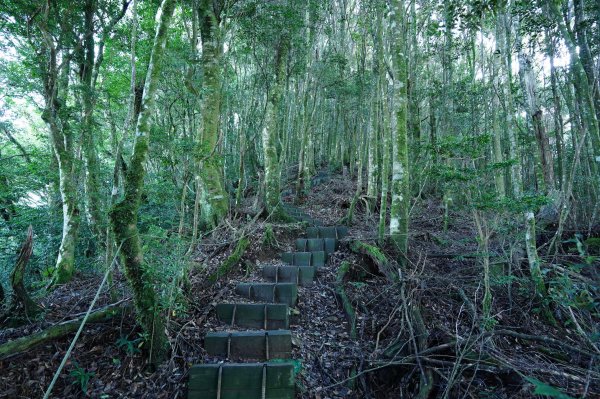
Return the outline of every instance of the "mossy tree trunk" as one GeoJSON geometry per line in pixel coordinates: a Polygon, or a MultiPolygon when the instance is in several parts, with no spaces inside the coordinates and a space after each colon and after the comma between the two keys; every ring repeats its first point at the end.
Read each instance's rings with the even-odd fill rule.
{"type": "Polygon", "coordinates": [[[274,79],[270,84],[262,133],[262,140],[264,156],[264,166],[265,204],[267,211],[276,218],[286,217],[280,205],[280,172],[279,159],[277,149],[277,139],[280,126],[279,117],[279,112],[280,104],[284,87],[284,81],[286,70],[286,60],[288,52],[289,38],[283,36],[280,40],[277,47],[275,56],[274,69],[275,74],[274,79]]]}
{"type": "Polygon", "coordinates": [[[157,86],[166,45],[168,28],[171,20],[175,5],[175,0],[163,0],[157,14],[157,26],[145,83],[141,111],[137,120],[134,148],[129,167],[125,176],[124,185],[124,198],[114,206],[110,214],[110,218],[117,243],[120,247],[121,256],[126,276],[133,292],[133,297],[139,323],[150,338],[149,359],[151,364],[155,364],[161,361],[166,353],[166,338],[157,295],[153,287],[152,274],[148,264],[144,263],[140,236],[137,226],[137,220],[144,180],[145,166],[149,148],[149,137],[151,126],[151,117],[154,112],[157,86]]]}
{"type": "Polygon", "coordinates": [[[390,237],[400,253],[400,263],[404,264],[407,251],[409,206],[409,187],[408,164],[407,133],[407,68],[408,64],[406,47],[405,20],[404,0],[394,0],[391,12],[393,68],[393,100],[394,111],[392,115],[393,150],[392,165],[392,196],[390,220],[390,237]]]}
{"type": "Polygon", "coordinates": [[[221,64],[222,52],[222,41],[220,35],[221,14],[225,1],[202,0],[200,4],[199,13],[202,45],[203,89],[202,114],[203,126],[196,153],[199,170],[197,178],[202,221],[206,227],[214,228],[226,215],[229,209],[229,198],[224,186],[223,167],[220,157],[216,155],[219,138],[219,131],[222,95],[221,94],[222,68],[221,64]]]}
{"type": "Polygon", "coordinates": [[[73,135],[69,122],[69,111],[66,105],[69,83],[70,56],[65,56],[59,66],[59,56],[62,57],[52,36],[47,30],[47,24],[52,5],[49,3],[44,9],[42,18],[45,22],[38,24],[43,36],[41,52],[45,55],[41,65],[44,88],[44,99],[45,105],[42,118],[48,127],[50,135],[52,148],[56,159],[59,173],[59,191],[61,195],[63,224],[61,241],[56,262],[53,282],[60,284],[70,281],[74,272],[75,252],[80,223],[80,213],[76,182],[77,171],[73,135]]]}
{"type": "MultiPolygon", "coordinates": [[[[314,165],[311,163],[312,159],[311,154],[313,151],[312,127],[317,104],[316,87],[313,91],[313,82],[310,74],[312,65],[312,51],[308,50],[306,53],[305,64],[303,105],[303,112],[301,130],[300,150],[298,164],[298,176],[296,186],[296,198],[297,202],[302,202],[307,195],[310,188],[310,178],[314,165]],[[312,96],[312,103],[309,107],[309,100],[312,96]]],[[[305,45],[307,49],[311,49],[313,44],[314,30],[313,26],[314,16],[312,16],[311,1],[307,1],[305,13],[306,37],[305,45]]]]}

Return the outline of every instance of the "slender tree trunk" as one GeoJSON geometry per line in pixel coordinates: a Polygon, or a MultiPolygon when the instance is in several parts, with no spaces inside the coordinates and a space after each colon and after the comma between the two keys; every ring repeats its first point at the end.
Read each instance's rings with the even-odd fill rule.
{"type": "Polygon", "coordinates": [[[83,109],[82,128],[82,146],[84,158],[85,176],[86,207],[91,229],[100,243],[104,243],[104,236],[107,223],[106,215],[103,210],[100,189],[100,170],[93,129],[93,114],[95,106],[95,98],[92,78],[93,78],[95,59],[94,18],[96,7],[96,0],[85,0],[85,21],[84,58],[83,69],[81,73],[83,109]]]}
{"type": "Polygon", "coordinates": [[[517,42],[519,65],[519,70],[521,85],[526,98],[526,111],[533,129],[538,147],[546,192],[551,193],[555,192],[554,163],[548,137],[545,128],[543,121],[543,112],[539,104],[537,96],[537,87],[536,78],[533,71],[532,61],[529,55],[525,53],[520,38],[517,38],[517,42]]]}
{"type": "Polygon", "coordinates": [[[392,197],[390,221],[390,235],[400,254],[399,262],[404,266],[407,253],[408,233],[409,197],[408,155],[407,142],[407,69],[408,65],[405,30],[405,13],[404,0],[394,0],[390,14],[392,30],[392,46],[394,79],[393,84],[394,91],[393,98],[393,106],[395,111],[392,115],[393,148],[392,169],[392,197]]]}
{"type": "Polygon", "coordinates": [[[62,107],[65,103],[68,89],[68,73],[70,65],[67,59],[59,73],[57,62],[57,54],[51,38],[45,41],[46,46],[45,50],[49,53],[48,68],[45,81],[45,109],[42,117],[49,129],[53,151],[57,162],[59,174],[59,189],[62,203],[63,219],[62,236],[55,268],[54,283],[61,284],[70,281],[74,272],[75,253],[80,221],[80,213],[75,176],[77,172],[72,134],[67,113],[62,107]]]}
{"type": "Polygon", "coordinates": [[[285,69],[288,50],[288,38],[284,36],[281,38],[276,51],[274,67],[275,69],[275,79],[270,84],[270,90],[268,96],[262,133],[262,140],[264,155],[264,164],[265,204],[268,212],[276,218],[284,217],[284,213],[280,205],[280,172],[279,159],[276,146],[279,129],[281,125],[279,119],[279,110],[284,87],[285,69]]]}
{"type": "MultiPolygon", "coordinates": [[[[584,68],[573,36],[563,19],[557,4],[553,1],[547,0],[551,16],[552,16],[557,24],[569,52],[571,58],[572,80],[575,87],[575,95],[579,100],[582,106],[582,117],[585,128],[589,131],[593,146],[593,160],[596,164],[600,162],[600,133],[599,126],[594,107],[592,89],[584,68]]],[[[593,177],[598,179],[598,175],[593,177]]]]}
{"type": "Polygon", "coordinates": [[[166,337],[164,329],[164,321],[160,313],[158,297],[153,287],[152,275],[149,266],[144,262],[141,241],[137,225],[138,214],[144,182],[145,166],[149,149],[149,138],[151,127],[151,118],[154,112],[156,103],[156,92],[167,41],[168,30],[175,7],[175,0],[163,0],[157,14],[157,27],[148,68],[142,101],[142,108],[137,120],[134,148],[129,167],[125,176],[124,187],[125,193],[124,198],[113,207],[110,214],[111,221],[116,240],[121,249],[121,255],[126,277],[131,286],[139,324],[149,336],[149,359],[151,364],[157,364],[163,359],[166,353],[166,337]]]}
{"type": "Polygon", "coordinates": [[[388,196],[390,176],[390,171],[392,144],[392,133],[390,128],[389,113],[389,105],[386,75],[386,70],[384,67],[384,49],[383,36],[384,34],[382,21],[383,13],[382,6],[377,6],[376,13],[375,54],[378,60],[379,70],[377,82],[377,98],[381,99],[376,104],[380,104],[379,111],[381,113],[382,127],[382,146],[381,191],[378,236],[379,244],[383,246],[385,242],[386,225],[388,204],[388,196]]]}
{"type": "Polygon", "coordinates": [[[554,131],[556,143],[556,152],[558,181],[560,190],[564,188],[566,178],[565,177],[566,171],[564,157],[563,130],[563,122],[560,98],[557,81],[557,74],[554,62],[554,48],[555,44],[554,40],[550,38],[550,33],[546,30],[546,36],[548,52],[550,63],[550,81],[552,93],[553,109],[554,131]]]}
{"type": "MultiPolygon", "coordinates": [[[[511,167],[511,184],[513,197],[517,200],[521,199],[522,195],[522,180],[521,163],[516,136],[516,124],[514,118],[514,114],[515,110],[511,87],[512,76],[511,75],[511,53],[509,50],[511,47],[510,35],[511,29],[507,14],[502,10],[497,17],[497,25],[496,35],[497,49],[502,59],[502,77],[503,93],[505,100],[506,123],[509,142],[509,154],[514,163],[511,167]]],[[[525,245],[532,279],[539,294],[545,297],[546,291],[540,267],[540,260],[537,253],[536,236],[536,226],[533,211],[527,210],[524,215],[525,217],[525,245]]],[[[505,3],[504,7],[508,7],[505,3]]]]}
{"type": "MultiPolygon", "coordinates": [[[[600,123],[600,73],[594,64],[594,60],[590,50],[588,38],[587,39],[588,24],[585,20],[584,11],[584,0],[573,0],[575,23],[575,34],[581,62],[589,83],[589,88],[591,92],[592,101],[595,111],[596,123],[600,123]]],[[[596,5],[597,9],[600,9],[600,6],[596,5]]]]}

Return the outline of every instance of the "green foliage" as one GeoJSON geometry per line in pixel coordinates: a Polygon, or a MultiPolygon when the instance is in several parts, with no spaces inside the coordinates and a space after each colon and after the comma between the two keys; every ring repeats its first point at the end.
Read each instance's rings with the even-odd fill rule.
{"type": "Polygon", "coordinates": [[[125,336],[121,336],[116,343],[118,347],[122,350],[124,350],[127,355],[130,356],[141,353],[140,347],[145,343],[141,337],[135,338],[137,339],[130,340],[125,336]]]}
{"type": "Polygon", "coordinates": [[[526,380],[530,383],[534,385],[535,389],[534,394],[547,396],[552,398],[561,399],[574,399],[574,398],[562,392],[558,389],[539,380],[532,377],[526,377],[526,380]]]}
{"type": "Polygon", "coordinates": [[[95,372],[89,372],[80,366],[77,362],[73,362],[74,369],[70,371],[70,376],[73,380],[71,384],[78,385],[84,394],[87,394],[88,385],[90,380],[95,376],[95,372]]]}
{"type": "Polygon", "coordinates": [[[273,229],[271,224],[267,223],[265,226],[265,230],[262,241],[262,244],[267,246],[270,247],[274,247],[277,242],[273,229]]]}

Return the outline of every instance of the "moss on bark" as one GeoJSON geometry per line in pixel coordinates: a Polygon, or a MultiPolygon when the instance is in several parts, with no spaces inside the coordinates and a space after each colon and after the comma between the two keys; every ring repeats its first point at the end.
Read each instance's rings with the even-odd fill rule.
{"type": "Polygon", "coordinates": [[[166,354],[167,340],[157,294],[154,287],[152,274],[149,265],[144,263],[141,241],[137,225],[137,219],[144,179],[145,171],[144,167],[149,147],[150,120],[155,108],[155,97],[161,65],[167,40],[167,33],[175,5],[175,0],[163,0],[162,4],[157,13],[159,19],[151,55],[142,102],[142,110],[138,117],[133,155],[124,180],[125,197],[114,206],[110,214],[111,221],[116,240],[120,247],[120,252],[126,276],[131,287],[138,320],[148,337],[149,345],[148,351],[150,364],[155,365],[163,360],[166,354]]]}
{"type": "Polygon", "coordinates": [[[230,256],[222,263],[216,272],[209,277],[209,281],[216,282],[220,277],[224,276],[229,273],[234,266],[239,263],[249,244],[249,239],[246,237],[242,237],[238,242],[234,250],[230,256]]]}

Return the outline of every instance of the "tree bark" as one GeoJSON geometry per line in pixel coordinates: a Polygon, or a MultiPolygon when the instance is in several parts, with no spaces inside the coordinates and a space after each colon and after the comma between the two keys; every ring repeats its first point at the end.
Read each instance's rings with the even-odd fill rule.
{"type": "Polygon", "coordinates": [[[553,193],[555,190],[554,164],[549,141],[543,121],[543,112],[539,104],[537,96],[537,88],[536,79],[533,71],[531,57],[522,49],[522,43],[518,43],[519,74],[521,75],[521,85],[526,98],[527,112],[534,134],[538,147],[546,193],[553,193]]]}
{"type": "Polygon", "coordinates": [[[405,15],[404,0],[394,0],[391,13],[393,64],[393,105],[395,112],[392,113],[393,150],[392,165],[392,196],[390,222],[390,237],[400,253],[399,263],[404,266],[407,253],[408,234],[409,200],[408,154],[407,143],[407,69],[408,65],[405,30],[405,15]]]}
{"type": "Polygon", "coordinates": [[[276,146],[280,126],[279,115],[278,116],[284,85],[283,86],[286,69],[286,60],[288,52],[289,38],[284,35],[280,40],[276,50],[274,66],[275,71],[275,75],[274,79],[271,83],[267,101],[264,121],[264,125],[262,131],[262,140],[264,156],[264,167],[265,203],[267,212],[275,218],[281,218],[286,216],[280,205],[280,172],[279,159],[276,146]]]}
{"type": "Polygon", "coordinates": [[[199,172],[197,178],[202,221],[205,226],[211,228],[215,228],[227,214],[229,207],[229,197],[224,187],[223,174],[223,165],[220,159],[216,154],[218,144],[222,94],[221,96],[222,66],[221,66],[222,46],[219,28],[223,1],[203,0],[200,3],[199,13],[202,45],[203,89],[202,114],[203,126],[202,134],[198,141],[197,158],[199,172]]]}
{"type": "Polygon", "coordinates": [[[160,311],[157,294],[154,290],[151,271],[148,265],[144,263],[140,236],[137,226],[137,220],[144,180],[145,168],[149,147],[149,137],[151,126],[151,117],[155,109],[155,100],[158,81],[166,47],[168,30],[175,7],[175,0],[163,0],[157,14],[157,22],[156,33],[151,53],[142,101],[142,108],[137,120],[134,148],[129,167],[125,176],[124,187],[125,194],[123,199],[114,206],[110,214],[111,222],[117,243],[121,248],[121,255],[125,273],[132,290],[138,321],[149,337],[149,359],[151,364],[157,364],[163,359],[166,353],[166,337],[164,329],[164,323],[160,311]]]}
{"type": "Polygon", "coordinates": [[[24,314],[26,318],[31,318],[37,315],[41,309],[30,297],[25,287],[24,282],[26,267],[33,252],[33,230],[31,224],[27,231],[27,236],[20,250],[18,258],[14,268],[11,274],[11,283],[13,291],[14,300],[10,317],[15,317],[14,312],[19,310],[22,307],[24,314]]]}
{"type": "MultiPolygon", "coordinates": [[[[39,332],[23,337],[12,340],[0,345],[0,360],[16,354],[24,352],[40,344],[54,340],[65,336],[78,330],[80,325],[83,320],[83,317],[57,324],[39,332]]],[[[86,323],[95,323],[107,321],[123,312],[123,308],[110,306],[90,314],[86,323]]]]}

